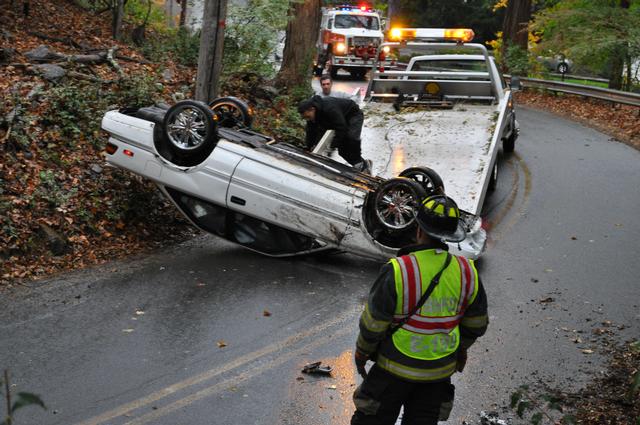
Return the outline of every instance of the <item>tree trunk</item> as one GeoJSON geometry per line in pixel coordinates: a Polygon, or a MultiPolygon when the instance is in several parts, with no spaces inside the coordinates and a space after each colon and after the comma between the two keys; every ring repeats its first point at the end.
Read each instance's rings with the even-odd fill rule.
{"type": "Polygon", "coordinates": [[[201,33],[195,94],[196,99],[207,103],[217,97],[219,77],[222,69],[222,63],[224,36],[224,31],[227,7],[227,0],[205,0],[201,33]]]}
{"type": "Polygon", "coordinates": [[[294,87],[306,84],[310,86],[311,63],[316,52],[315,47],[319,34],[319,28],[321,15],[320,0],[306,0],[302,2],[295,2],[289,10],[289,16],[294,17],[288,23],[286,31],[286,38],[281,69],[278,73],[276,83],[277,87],[294,87]]]}
{"type": "MultiPolygon", "coordinates": [[[[620,43],[613,51],[611,55],[610,62],[609,89],[622,90],[625,59],[628,55],[628,46],[624,43],[620,43]]],[[[630,0],[620,0],[620,7],[623,9],[630,9],[630,0]]]]}
{"type": "Polygon", "coordinates": [[[179,21],[179,26],[180,28],[184,28],[186,22],[187,10],[187,0],[180,0],[181,9],[179,21]]]}
{"type": "Polygon", "coordinates": [[[506,49],[510,46],[518,45],[524,50],[528,50],[528,26],[531,15],[531,0],[509,0],[503,22],[503,32],[502,57],[504,58],[506,49]]]}
{"type": "Polygon", "coordinates": [[[121,40],[121,30],[123,18],[124,10],[124,0],[115,0],[114,4],[112,24],[112,32],[114,40],[121,40]]]}
{"type": "Polygon", "coordinates": [[[386,26],[385,30],[388,31],[392,28],[392,25],[399,12],[399,0],[388,0],[388,4],[387,17],[386,26]]]}

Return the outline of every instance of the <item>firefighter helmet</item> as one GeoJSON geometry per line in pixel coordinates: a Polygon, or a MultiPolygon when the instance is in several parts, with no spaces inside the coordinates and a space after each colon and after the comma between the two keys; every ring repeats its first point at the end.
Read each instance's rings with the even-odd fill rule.
{"type": "Polygon", "coordinates": [[[444,195],[433,195],[425,198],[418,207],[416,216],[418,224],[423,231],[431,236],[444,241],[458,242],[463,240],[466,236],[466,232],[460,219],[460,212],[456,203],[450,198],[444,195]]]}

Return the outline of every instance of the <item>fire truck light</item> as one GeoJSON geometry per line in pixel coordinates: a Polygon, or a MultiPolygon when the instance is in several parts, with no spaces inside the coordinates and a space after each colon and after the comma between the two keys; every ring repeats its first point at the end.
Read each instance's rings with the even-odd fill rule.
{"type": "Polygon", "coordinates": [[[361,11],[365,11],[367,10],[367,6],[363,5],[361,5],[360,8],[361,11]]]}
{"type": "Polygon", "coordinates": [[[340,42],[335,45],[335,52],[338,53],[345,53],[346,51],[346,47],[345,43],[340,42]]]}
{"type": "Polygon", "coordinates": [[[386,55],[387,54],[390,52],[390,46],[383,46],[383,51],[386,55]]]}
{"type": "Polygon", "coordinates": [[[401,38],[402,34],[402,30],[399,28],[392,28],[390,32],[390,38],[396,40],[401,38]]]}

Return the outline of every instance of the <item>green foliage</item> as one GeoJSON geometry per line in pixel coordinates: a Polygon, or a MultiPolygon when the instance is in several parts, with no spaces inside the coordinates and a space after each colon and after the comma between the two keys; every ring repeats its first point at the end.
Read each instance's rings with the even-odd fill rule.
{"type": "Polygon", "coordinates": [[[148,15],[147,25],[156,29],[161,29],[165,27],[168,18],[163,9],[152,0],[126,0],[124,11],[125,14],[124,19],[137,25],[143,24],[148,15]]]}
{"type": "Polygon", "coordinates": [[[152,75],[133,75],[121,80],[118,85],[115,93],[111,94],[110,103],[117,101],[118,104],[134,107],[140,107],[147,106],[153,103],[155,99],[159,94],[160,89],[156,84],[152,75]]]}
{"type": "Polygon", "coordinates": [[[67,190],[60,186],[53,170],[45,170],[40,172],[39,176],[40,178],[40,184],[34,192],[34,198],[42,200],[48,203],[51,208],[64,207],[69,201],[73,197],[77,194],[78,190],[76,187],[67,190]]]}
{"type": "Polygon", "coordinates": [[[507,67],[512,75],[527,76],[529,72],[529,59],[527,51],[519,46],[515,45],[511,46],[508,46],[505,52],[505,56],[504,60],[507,67]]]}
{"type": "Polygon", "coordinates": [[[538,425],[542,422],[543,416],[541,412],[536,412],[531,418],[531,423],[534,425],[538,425]]]}
{"type": "Polygon", "coordinates": [[[64,84],[51,89],[48,94],[48,107],[43,116],[42,122],[46,125],[55,126],[66,140],[68,146],[74,146],[78,138],[83,134],[91,140],[93,135],[91,134],[93,129],[99,129],[101,114],[105,106],[105,101],[98,86],[91,84],[64,84]]]}
{"type": "Polygon", "coordinates": [[[249,0],[247,6],[243,7],[232,4],[229,5],[227,24],[225,32],[224,73],[247,72],[254,72],[266,77],[272,77],[275,72],[273,67],[274,57],[274,52],[278,42],[277,36],[285,29],[288,21],[287,13],[289,6],[289,0],[249,0]]]}
{"type": "MultiPolygon", "coordinates": [[[[551,411],[557,411],[562,413],[564,409],[563,404],[565,399],[559,394],[555,393],[543,394],[538,397],[530,391],[528,385],[522,385],[510,395],[510,407],[515,410],[518,417],[524,418],[531,413],[530,420],[531,424],[536,425],[540,425],[545,417],[550,423],[557,423],[557,419],[555,419],[551,411]]],[[[575,418],[571,415],[565,415],[560,419],[560,423],[570,425],[575,423],[575,418]]]]}
{"type": "Polygon", "coordinates": [[[168,29],[155,35],[146,41],[141,48],[143,55],[149,60],[155,62],[161,62],[167,60],[167,58],[172,57],[180,64],[186,66],[196,66],[198,58],[200,39],[200,32],[192,34],[182,27],[177,29],[168,29]]]}
{"type": "Polygon", "coordinates": [[[579,67],[602,74],[607,72],[613,59],[617,57],[629,61],[640,56],[640,2],[633,2],[630,9],[622,9],[618,0],[561,0],[551,7],[539,10],[530,28],[542,37],[534,49],[535,54],[549,56],[555,53],[563,53],[579,67]]]}
{"type": "Polygon", "coordinates": [[[119,81],[112,91],[107,91],[98,85],[85,83],[69,83],[54,87],[48,91],[46,109],[42,116],[42,123],[53,131],[60,133],[66,145],[71,147],[76,146],[78,138],[83,138],[96,145],[100,139],[100,125],[102,117],[109,107],[114,104],[139,107],[152,104],[159,91],[151,76],[133,75],[119,81]]]}
{"type": "MultiPolygon", "coordinates": [[[[20,392],[16,394],[15,400],[6,414],[5,419],[0,425],[13,425],[13,417],[16,411],[22,408],[33,405],[38,406],[46,410],[46,406],[40,397],[34,394],[25,392],[20,392]]],[[[10,391],[10,386],[8,380],[8,373],[6,369],[4,374],[6,382],[0,381],[0,388],[5,387],[7,392],[10,391]]],[[[10,394],[4,394],[7,400],[9,400],[10,394]]],[[[5,403],[1,404],[5,406],[5,403]]],[[[0,394],[2,394],[1,390],[0,394]]]]}

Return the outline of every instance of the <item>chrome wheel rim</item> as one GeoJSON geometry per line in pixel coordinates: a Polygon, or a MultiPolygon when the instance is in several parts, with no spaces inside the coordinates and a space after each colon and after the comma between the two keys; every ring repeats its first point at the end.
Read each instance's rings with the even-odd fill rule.
{"type": "Polygon", "coordinates": [[[409,178],[415,181],[421,185],[429,195],[430,194],[435,191],[435,187],[432,180],[429,176],[424,173],[420,172],[415,172],[407,175],[405,177],[409,178]]]}
{"type": "Polygon", "coordinates": [[[381,193],[376,202],[376,213],[380,221],[386,226],[392,229],[402,229],[407,227],[415,221],[415,210],[416,204],[413,192],[401,187],[396,187],[381,193]]]}
{"type": "Polygon", "coordinates": [[[167,127],[167,134],[170,142],[180,149],[187,150],[192,150],[201,146],[206,140],[208,130],[206,118],[200,110],[194,107],[185,107],[173,116],[167,127]]]}

